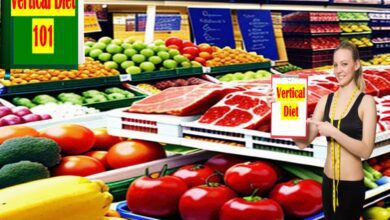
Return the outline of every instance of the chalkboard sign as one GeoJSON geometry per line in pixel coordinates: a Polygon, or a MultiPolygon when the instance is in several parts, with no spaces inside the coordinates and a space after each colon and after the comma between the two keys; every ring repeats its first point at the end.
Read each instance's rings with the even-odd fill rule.
{"type": "Polygon", "coordinates": [[[221,9],[199,8],[188,8],[189,13],[192,31],[195,39],[196,44],[204,43],[208,43],[219,47],[223,47],[227,46],[235,48],[234,34],[230,9],[221,9]]]}
{"type": "Polygon", "coordinates": [[[272,22],[271,13],[269,10],[237,10],[237,16],[239,25],[242,35],[244,41],[244,45],[246,50],[251,52],[255,52],[273,60],[278,60],[279,58],[277,51],[273,26],[272,22]]]}
{"type": "MultiPolygon", "coordinates": [[[[156,17],[154,30],[157,31],[180,31],[181,27],[181,15],[179,14],[157,14],[156,17]]],[[[146,22],[146,18],[147,18],[146,14],[137,14],[136,17],[136,31],[145,31],[146,22]]]]}

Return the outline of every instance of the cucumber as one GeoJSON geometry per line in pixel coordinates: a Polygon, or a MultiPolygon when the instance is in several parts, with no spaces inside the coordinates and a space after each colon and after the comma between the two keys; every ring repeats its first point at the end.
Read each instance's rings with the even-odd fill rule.
{"type": "Polygon", "coordinates": [[[374,182],[369,179],[370,178],[364,177],[364,185],[368,188],[373,189],[378,187],[378,185],[374,182]]]}
{"type": "Polygon", "coordinates": [[[371,181],[375,181],[375,179],[373,175],[364,169],[363,170],[365,178],[366,177],[371,181]]]}
{"type": "Polygon", "coordinates": [[[382,177],[382,174],[376,170],[371,167],[365,160],[363,163],[363,169],[364,169],[370,173],[372,174],[375,179],[376,180],[382,177]]]}
{"type": "Polygon", "coordinates": [[[322,183],[322,177],[307,169],[297,165],[289,164],[279,164],[281,168],[293,175],[298,177],[302,179],[311,179],[316,181],[320,183],[322,183]]]}

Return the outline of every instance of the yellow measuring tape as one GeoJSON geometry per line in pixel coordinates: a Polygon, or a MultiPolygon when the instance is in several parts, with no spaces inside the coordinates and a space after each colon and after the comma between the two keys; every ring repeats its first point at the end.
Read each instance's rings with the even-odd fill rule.
{"type": "MultiPolygon", "coordinates": [[[[332,162],[332,166],[334,177],[332,178],[333,180],[332,194],[333,202],[333,211],[335,212],[339,204],[338,199],[338,189],[340,178],[340,169],[341,153],[340,144],[335,141],[334,138],[331,138],[331,146],[332,162]]],[[[345,118],[345,115],[350,105],[358,90],[358,89],[356,86],[345,108],[340,116],[338,121],[337,128],[338,129],[340,130],[341,121],[344,116],[345,118]]],[[[332,107],[332,111],[331,122],[332,126],[334,121],[337,103],[339,95],[339,91],[337,91],[333,100],[332,107]]]]}

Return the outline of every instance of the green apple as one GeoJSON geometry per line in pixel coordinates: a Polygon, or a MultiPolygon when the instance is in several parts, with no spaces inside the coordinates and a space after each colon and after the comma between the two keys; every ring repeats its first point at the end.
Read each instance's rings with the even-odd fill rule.
{"type": "Polygon", "coordinates": [[[133,48],[137,50],[138,51],[140,51],[148,47],[147,46],[145,43],[140,42],[136,42],[133,44],[133,48]]]}
{"type": "Polygon", "coordinates": [[[122,51],[122,47],[118,46],[120,45],[114,44],[109,44],[106,49],[106,51],[112,54],[120,53],[122,51]]]}
{"type": "Polygon", "coordinates": [[[135,63],[132,61],[125,61],[121,63],[121,65],[122,69],[126,69],[131,66],[135,66],[135,63]]]}
{"type": "Polygon", "coordinates": [[[192,66],[190,62],[188,61],[183,61],[185,62],[181,62],[181,66],[185,68],[188,68],[192,66]]]}
{"type": "Polygon", "coordinates": [[[155,69],[155,65],[151,62],[144,62],[142,63],[141,63],[140,67],[143,71],[148,72],[154,71],[155,69]]]}
{"type": "Polygon", "coordinates": [[[128,49],[127,49],[124,51],[125,55],[126,55],[131,58],[132,56],[138,53],[137,50],[136,50],[132,48],[128,49]]]}
{"type": "Polygon", "coordinates": [[[175,69],[177,66],[177,62],[171,59],[168,59],[163,62],[163,66],[168,69],[175,69]]]}
{"type": "Polygon", "coordinates": [[[99,60],[104,62],[107,61],[111,60],[111,56],[113,56],[109,53],[103,53],[98,56],[99,60]]]}
{"type": "Polygon", "coordinates": [[[164,51],[161,51],[156,54],[163,60],[166,60],[170,58],[170,56],[168,52],[164,51]]]}
{"type": "Polygon", "coordinates": [[[174,58],[175,56],[180,55],[180,52],[176,49],[171,49],[169,50],[170,58],[174,58]]]}
{"type": "Polygon", "coordinates": [[[146,58],[145,57],[145,56],[140,54],[136,54],[131,57],[132,61],[134,61],[136,63],[140,63],[144,62],[146,58]]]}
{"type": "Polygon", "coordinates": [[[124,40],[124,44],[125,43],[133,44],[135,41],[135,39],[131,37],[127,38],[124,40]]]}
{"type": "Polygon", "coordinates": [[[104,50],[106,48],[106,44],[105,44],[101,42],[99,42],[95,43],[92,47],[92,49],[97,49],[104,50]]]}
{"type": "Polygon", "coordinates": [[[140,53],[146,57],[147,58],[148,58],[154,55],[154,51],[151,49],[146,48],[146,49],[141,50],[141,52],[140,53]]]}
{"type": "Polygon", "coordinates": [[[164,46],[165,44],[165,42],[163,40],[159,39],[158,39],[154,41],[154,44],[157,46],[164,46]]]}
{"type": "Polygon", "coordinates": [[[83,44],[92,48],[95,43],[96,42],[88,41],[83,44]]]}
{"type": "Polygon", "coordinates": [[[113,42],[111,43],[113,43],[119,46],[123,44],[124,43],[123,40],[119,39],[115,39],[111,41],[113,42]]]}
{"type": "Polygon", "coordinates": [[[187,61],[189,61],[188,58],[185,57],[185,56],[178,54],[179,55],[175,55],[173,58],[177,63],[181,63],[187,61]]]}
{"type": "Polygon", "coordinates": [[[152,56],[150,57],[149,57],[148,61],[156,65],[157,64],[161,63],[162,61],[162,59],[158,56],[152,56]]]}
{"type": "Polygon", "coordinates": [[[97,41],[100,42],[101,42],[107,45],[111,43],[112,39],[112,38],[105,36],[103,37],[102,37],[97,41]]]}
{"type": "Polygon", "coordinates": [[[89,54],[91,56],[89,57],[96,58],[97,58],[104,52],[100,49],[92,49],[89,54]]]}
{"type": "Polygon", "coordinates": [[[169,50],[170,49],[163,45],[160,46],[157,46],[157,50],[158,52],[163,51],[168,52],[169,50]]]}
{"type": "Polygon", "coordinates": [[[119,54],[116,54],[112,57],[113,61],[118,62],[116,63],[120,64],[127,60],[128,57],[124,54],[117,53],[119,54]]]}
{"type": "Polygon", "coordinates": [[[124,50],[129,49],[133,47],[132,44],[127,43],[123,43],[121,46],[124,50]]]}
{"type": "Polygon", "coordinates": [[[191,61],[192,67],[202,67],[202,66],[199,62],[195,61],[191,61]]]}
{"type": "Polygon", "coordinates": [[[242,80],[243,80],[244,76],[244,74],[239,72],[234,74],[234,79],[239,81],[242,80]]]}
{"type": "Polygon", "coordinates": [[[140,68],[136,66],[131,66],[126,69],[126,73],[134,75],[132,74],[140,74],[142,72],[141,68],[140,68]]]}
{"type": "Polygon", "coordinates": [[[84,45],[84,49],[85,55],[88,55],[92,49],[92,48],[86,45],[84,45]]]}
{"type": "Polygon", "coordinates": [[[104,63],[104,67],[105,66],[111,69],[117,69],[118,68],[118,64],[116,62],[112,61],[107,61],[104,63]]]}

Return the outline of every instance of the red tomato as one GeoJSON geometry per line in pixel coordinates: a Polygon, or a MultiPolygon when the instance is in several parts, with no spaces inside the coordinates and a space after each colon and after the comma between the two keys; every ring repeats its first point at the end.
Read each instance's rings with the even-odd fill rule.
{"type": "Polygon", "coordinates": [[[210,177],[214,171],[208,167],[200,164],[196,165],[187,165],[182,167],[174,173],[172,175],[180,178],[184,180],[189,187],[190,188],[194,187],[195,186],[206,184],[206,180],[209,176],[210,178],[208,182],[213,182],[220,183],[222,179],[218,176],[214,176],[210,177]]]}
{"type": "Polygon", "coordinates": [[[61,125],[55,125],[48,128],[40,132],[40,136],[48,138],[53,140],[59,144],[61,148],[63,153],[74,155],[83,153],[89,151],[93,146],[95,142],[95,136],[93,132],[89,129],[85,127],[79,125],[71,124],[63,124],[61,125]]]}
{"type": "Polygon", "coordinates": [[[87,176],[106,171],[105,170],[104,165],[98,160],[92,157],[79,155],[80,156],[67,156],[63,158],[62,159],[59,165],[58,165],[52,169],[52,174],[55,176],[66,175],[87,176]]]}
{"type": "Polygon", "coordinates": [[[390,177],[390,168],[387,168],[387,169],[383,171],[383,175],[386,176],[390,177]]]}
{"type": "Polygon", "coordinates": [[[192,42],[188,40],[183,40],[182,47],[182,48],[189,47],[196,47],[196,45],[192,42]]]}
{"type": "Polygon", "coordinates": [[[226,184],[236,191],[241,193],[245,195],[250,195],[253,189],[258,189],[259,194],[266,192],[272,188],[278,179],[278,175],[277,171],[274,166],[267,162],[261,161],[257,161],[253,162],[249,162],[238,164],[230,168],[226,171],[224,179],[226,184]]]}
{"type": "Polygon", "coordinates": [[[111,168],[119,168],[134,165],[151,161],[167,157],[166,154],[162,146],[158,143],[139,140],[130,140],[128,141],[121,142],[117,144],[110,148],[107,155],[107,161],[111,168]]]}
{"type": "Polygon", "coordinates": [[[195,57],[195,59],[194,60],[200,63],[201,64],[203,65],[201,66],[205,66],[206,64],[206,60],[204,58],[200,57],[195,57]]]}
{"type": "Polygon", "coordinates": [[[186,57],[190,60],[194,60],[195,56],[194,56],[190,54],[184,54],[182,55],[186,57]]]}
{"type": "Polygon", "coordinates": [[[128,207],[132,212],[144,215],[155,217],[166,217],[174,215],[178,213],[178,207],[179,201],[181,197],[188,189],[188,188],[185,182],[179,178],[174,176],[164,176],[165,171],[162,171],[160,177],[156,178],[153,178],[147,174],[146,176],[139,178],[132,183],[129,187],[126,198],[128,207]]]}
{"type": "Polygon", "coordinates": [[[185,47],[182,49],[182,53],[185,54],[190,54],[194,56],[194,57],[198,56],[199,52],[200,52],[198,48],[199,47],[193,46],[188,46],[190,47],[185,47]]]}
{"type": "Polygon", "coordinates": [[[301,218],[313,215],[317,212],[322,209],[322,193],[321,184],[316,181],[312,180],[300,180],[298,179],[276,185],[270,193],[270,198],[276,201],[282,206],[286,216],[293,217],[301,218]]]}
{"type": "Polygon", "coordinates": [[[202,52],[206,52],[210,54],[212,54],[214,52],[212,48],[209,44],[203,43],[199,45],[198,46],[199,50],[202,52]]]}
{"type": "Polygon", "coordinates": [[[94,145],[94,149],[105,150],[109,150],[109,148],[118,143],[122,141],[120,137],[113,136],[109,135],[106,128],[96,128],[98,129],[93,129],[94,135],[95,133],[96,140],[94,145]]]}
{"type": "Polygon", "coordinates": [[[252,197],[236,198],[232,199],[223,205],[220,211],[220,216],[219,220],[238,220],[236,219],[245,220],[283,220],[284,216],[282,207],[276,202],[274,200],[265,198],[266,199],[262,199],[256,196],[252,197]]]}
{"type": "Polygon", "coordinates": [[[106,169],[110,169],[110,167],[108,163],[107,162],[107,153],[109,152],[105,151],[90,151],[84,154],[87,156],[92,157],[98,160],[103,164],[106,169]]]}
{"type": "Polygon", "coordinates": [[[204,58],[202,59],[209,60],[213,58],[213,57],[210,53],[203,51],[199,53],[199,57],[204,58]]]}
{"type": "Polygon", "coordinates": [[[247,161],[249,161],[241,157],[235,155],[225,154],[217,154],[204,163],[206,164],[205,165],[214,170],[216,170],[224,174],[226,171],[226,170],[235,165],[239,163],[243,163],[247,161]]]}
{"type": "Polygon", "coordinates": [[[180,51],[181,48],[177,45],[173,44],[174,45],[169,45],[168,48],[171,49],[175,49],[179,51],[180,51]]]}
{"type": "Polygon", "coordinates": [[[212,220],[219,219],[219,212],[222,205],[231,199],[238,196],[235,192],[226,186],[217,183],[210,185],[211,184],[198,186],[191,189],[184,193],[180,199],[179,206],[180,214],[183,220],[212,220]]]}
{"type": "Polygon", "coordinates": [[[14,138],[28,136],[35,137],[39,136],[39,132],[33,128],[26,126],[8,126],[4,127],[0,127],[0,144],[9,139],[13,139],[14,138]]]}
{"type": "Polygon", "coordinates": [[[170,38],[166,39],[165,44],[167,47],[171,45],[175,45],[179,47],[180,49],[182,46],[183,41],[179,38],[175,37],[168,37],[170,38]]]}

